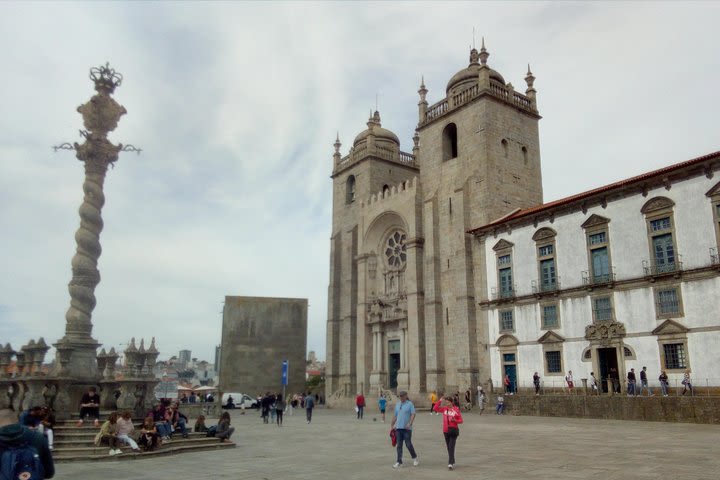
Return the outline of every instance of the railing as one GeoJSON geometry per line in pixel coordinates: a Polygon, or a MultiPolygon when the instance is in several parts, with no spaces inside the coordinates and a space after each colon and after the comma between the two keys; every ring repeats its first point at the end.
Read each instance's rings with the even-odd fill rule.
{"type": "Polygon", "coordinates": [[[658,264],[650,260],[642,260],[643,268],[646,276],[654,276],[678,272],[682,271],[683,267],[682,256],[677,254],[674,262],[670,262],[658,264]]]}
{"type": "Polygon", "coordinates": [[[410,165],[415,166],[415,162],[416,160],[414,156],[412,154],[400,151],[399,154],[399,159],[400,163],[402,163],[410,165]]]}
{"type": "Polygon", "coordinates": [[[429,107],[427,111],[427,121],[430,121],[441,116],[449,110],[449,102],[445,99],[429,107]]]}
{"type": "Polygon", "coordinates": [[[533,294],[552,292],[556,291],[560,289],[560,276],[554,278],[549,281],[541,281],[535,280],[531,282],[532,290],[533,294]]]}
{"type": "Polygon", "coordinates": [[[530,110],[532,109],[532,105],[530,100],[522,94],[515,92],[513,96],[513,103],[523,108],[530,110]]]}
{"type": "Polygon", "coordinates": [[[459,106],[468,102],[474,98],[479,94],[480,90],[479,85],[477,84],[452,96],[452,106],[459,106]]]}
{"type": "Polygon", "coordinates": [[[516,294],[516,285],[511,285],[513,286],[503,288],[491,287],[491,296],[493,300],[497,300],[510,299],[515,298],[516,294]]]}
{"type": "MultiPolygon", "coordinates": [[[[583,387],[582,378],[575,378],[574,387],[571,391],[561,374],[557,376],[548,376],[541,379],[539,394],[544,395],[594,395],[609,395],[608,386],[612,388],[614,396],[620,393],[627,393],[627,380],[614,378],[597,378],[598,390],[592,390],[588,382],[588,387],[583,387]]],[[[658,379],[649,379],[649,391],[645,388],[641,393],[641,385],[639,379],[635,386],[636,396],[643,397],[651,394],[655,396],[717,396],[720,392],[720,378],[707,378],[693,379],[692,389],[686,388],[682,383],[682,375],[677,378],[670,378],[664,390],[658,379]]],[[[529,380],[512,382],[510,388],[514,395],[535,395],[535,388],[533,382],[529,380]]],[[[502,380],[493,380],[492,385],[492,392],[486,392],[486,396],[493,393],[495,396],[506,391],[502,380]]],[[[495,397],[489,396],[490,404],[495,402],[495,397]]],[[[477,396],[473,397],[473,404],[477,403],[477,396]]]]}
{"type": "Polygon", "coordinates": [[[610,273],[604,274],[595,275],[592,271],[587,270],[581,272],[582,276],[583,285],[599,285],[611,283],[615,282],[616,275],[615,274],[615,267],[611,265],[610,269],[610,273]]]}
{"type": "Polygon", "coordinates": [[[494,81],[490,81],[490,92],[494,95],[504,100],[508,101],[508,92],[505,86],[499,83],[495,83],[494,81]]]}

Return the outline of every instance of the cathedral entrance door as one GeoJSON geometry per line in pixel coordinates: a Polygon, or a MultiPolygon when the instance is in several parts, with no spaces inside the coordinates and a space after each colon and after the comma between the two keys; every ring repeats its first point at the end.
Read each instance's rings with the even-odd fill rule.
{"type": "Polygon", "coordinates": [[[397,383],[398,372],[400,368],[400,340],[390,340],[388,343],[388,350],[389,354],[388,359],[388,386],[391,390],[397,388],[398,382],[397,383]]]}
{"type": "Polygon", "coordinates": [[[612,378],[619,384],[617,353],[616,348],[599,348],[597,351],[598,355],[598,359],[602,389],[604,393],[608,392],[612,385],[608,385],[608,378],[612,378]]]}

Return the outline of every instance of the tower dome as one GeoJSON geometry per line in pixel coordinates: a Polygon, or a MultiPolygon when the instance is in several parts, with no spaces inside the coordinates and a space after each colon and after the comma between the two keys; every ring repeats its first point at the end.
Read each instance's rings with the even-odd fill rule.
{"type": "MultiPolygon", "coordinates": [[[[485,49],[483,40],[483,45],[480,53],[473,47],[470,52],[470,62],[468,66],[455,74],[448,83],[446,89],[446,94],[450,94],[450,90],[461,91],[479,82],[478,77],[481,66],[479,61],[483,55],[483,66],[486,62],[488,54],[485,49]]],[[[489,78],[505,85],[504,79],[500,73],[493,69],[489,69],[489,78]]]]}
{"type": "Polygon", "coordinates": [[[372,133],[375,137],[375,142],[381,144],[392,144],[399,148],[400,142],[397,136],[391,131],[381,127],[380,113],[376,110],[374,113],[369,119],[367,124],[368,128],[356,136],[352,146],[357,146],[366,141],[367,137],[372,133]]]}

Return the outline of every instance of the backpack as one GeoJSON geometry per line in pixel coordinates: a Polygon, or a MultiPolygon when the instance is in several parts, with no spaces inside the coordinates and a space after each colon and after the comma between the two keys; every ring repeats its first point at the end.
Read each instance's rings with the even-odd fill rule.
{"type": "Polygon", "coordinates": [[[5,445],[1,447],[3,452],[0,455],[0,480],[39,480],[44,478],[44,470],[36,448],[26,441],[20,445],[10,446],[5,445]]]}

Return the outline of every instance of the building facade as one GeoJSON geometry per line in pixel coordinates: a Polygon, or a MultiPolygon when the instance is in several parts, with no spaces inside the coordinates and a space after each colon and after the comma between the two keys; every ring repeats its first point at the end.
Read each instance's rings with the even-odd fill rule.
{"type": "Polygon", "coordinates": [[[466,231],[514,211],[542,204],[542,190],[535,79],[528,68],[525,94],[519,92],[487,63],[489,55],[483,43],[481,50],[471,49],[469,65],[450,78],[443,99],[430,106],[427,101],[428,91],[423,83],[419,88],[418,121],[411,154],[401,151],[398,136],[383,127],[377,110],[367,121],[367,129],[356,136],[348,154],[342,157],[340,140],[336,140],[333,161],[333,204],[327,334],[326,394],[328,398],[399,388],[415,394],[470,388],[490,378],[487,311],[477,308],[486,295],[485,252],[466,231]]]}
{"type": "Polygon", "coordinates": [[[522,210],[472,231],[484,250],[486,262],[487,296],[479,307],[487,312],[492,378],[509,377],[513,386],[530,387],[535,370],[545,378],[545,385],[563,386],[566,372],[572,369],[576,381],[594,372],[606,393],[610,387],[625,388],[627,372],[633,367],[637,373],[647,365],[650,383],[658,385],[658,374],[665,369],[672,385],[680,385],[684,373],[689,370],[698,385],[720,386],[716,368],[720,358],[716,347],[720,342],[720,317],[714,307],[720,290],[720,264],[717,257],[720,240],[720,151],[557,201],[522,210]]]}

